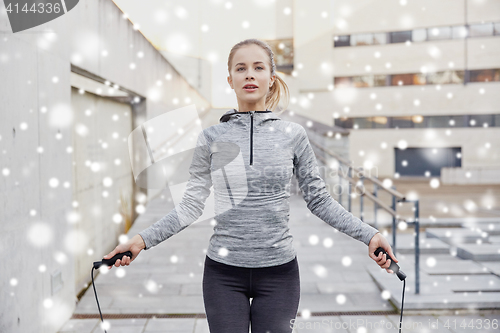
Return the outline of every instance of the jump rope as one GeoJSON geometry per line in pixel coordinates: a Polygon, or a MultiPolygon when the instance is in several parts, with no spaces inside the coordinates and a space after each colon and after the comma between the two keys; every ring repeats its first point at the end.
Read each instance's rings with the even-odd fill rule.
{"type": "Polygon", "coordinates": [[[405,283],[406,275],[394,261],[394,260],[383,248],[379,247],[374,253],[375,256],[378,256],[380,252],[381,252],[386,255],[386,258],[391,260],[390,267],[389,265],[388,269],[392,270],[403,283],[402,299],[401,304],[400,324],[399,325],[399,333],[401,333],[402,319],[403,313],[404,297],[405,287],[405,283]]]}
{"type": "MultiPolygon", "coordinates": [[[[94,270],[98,269],[103,265],[109,266],[113,266],[118,259],[122,259],[123,256],[127,256],[132,259],[133,254],[129,251],[125,251],[127,252],[117,254],[111,258],[109,259],[104,259],[101,261],[94,262],[93,265],[91,272],[92,283],[95,296],[100,316],[102,324],[103,322],[104,324],[103,318],[98,300],[97,294],[94,282],[94,270]]],[[[107,333],[106,329],[104,329],[104,332],[107,333]]]]}
{"type": "MultiPolygon", "coordinates": [[[[404,299],[405,283],[406,275],[394,261],[394,260],[383,248],[379,247],[373,254],[378,257],[379,253],[381,252],[386,255],[386,258],[391,260],[391,263],[388,269],[392,270],[403,283],[400,320],[399,329],[399,333],[401,333],[402,322],[404,299]]],[[[94,270],[99,269],[102,265],[111,266],[116,262],[116,260],[120,259],[124,256],[129,256],[127,257],[132,258],[132,253],[129,251],[117,254],[109,259],[104,259],[101,261],[94,262],[91,272],[92,283],[95,296],[100,316],[102,323],[104,323],[102,314],[98,300],[98,298],[94,282],[94,270]]],[[[104,328],[104,332],[107,333],[105,329],[104,328]]]]}

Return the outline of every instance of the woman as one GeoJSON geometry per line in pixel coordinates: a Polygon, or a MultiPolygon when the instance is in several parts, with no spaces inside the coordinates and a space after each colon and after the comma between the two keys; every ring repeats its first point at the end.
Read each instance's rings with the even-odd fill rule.
{"type": "Polygon", "coordinates": [[[216,222],[205,260],[203,280],[203,297],[209,328],[212,333],[248,333],[250,323],[252,332],[290,333],[296,316],[300,297],[300,285],[298,264],[288,227],[290,186],[294,173],[310,211],[335,228],[368,245],[370,257],[389,272],[390,261],[382,255],[376,257],[373,252],[381,246],[397,261],[388,242],[378,231],[349,213],[330,196],[319,174],[316,160],[305,131],[301,125],[282,120],[272,112],[277,105],[282,94],[288,96],[288,89],[284,81],[276,74],[273,53],[269,46],[260,40],[249,39],[236,44],[231,50],[228,61],[228,83],[236,93],[239,110],[229,110],[220,118],[220,123],[204,130],[199,136],[190,170],[191,176],[181,203],[162,219],[132,238],[125,244],[118,245],[106,258],[130,250],[134,257],[115,261],[115,267],[129,265],[143,249],[149,249],[187,227],[201,216],[210,187],[214,186],[216,222]]]}

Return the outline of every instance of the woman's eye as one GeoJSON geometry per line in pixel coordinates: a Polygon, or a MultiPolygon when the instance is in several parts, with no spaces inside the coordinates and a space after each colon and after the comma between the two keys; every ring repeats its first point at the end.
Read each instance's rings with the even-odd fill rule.
{"type": "MultiPolygon", "coordinates": [[[[238,68],[237,71],[239,71],[241,69],[245,69],[242,67],[238,68]]],[[[258,68],[263,69],[263,67],[257,66],[259,67],[255,67],[258,68]]]]}

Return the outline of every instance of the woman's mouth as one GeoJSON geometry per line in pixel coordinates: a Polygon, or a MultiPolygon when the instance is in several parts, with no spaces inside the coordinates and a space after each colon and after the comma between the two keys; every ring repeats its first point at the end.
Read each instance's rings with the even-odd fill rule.
{"type": "Polygon", "coordinates": [[[256,86],[253,86],[249,87],[244,87],[243,89],[249,92],[252,92],[257,90],[257,87],[256,86]]]}

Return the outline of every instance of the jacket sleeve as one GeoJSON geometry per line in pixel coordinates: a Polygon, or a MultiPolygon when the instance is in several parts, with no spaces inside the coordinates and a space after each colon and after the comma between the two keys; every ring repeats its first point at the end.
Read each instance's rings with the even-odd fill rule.
{"type": "Polygon", "coordinates": [[[203,130],[198,137],[191,164],[189,169],[190,177],[187,184],[186,189],[181,200],[178,205],[166,215],[154,224],[138,233],[143,239],[146,245],[145,250],[149,249],[183,230],[199,218],[203,213],[206,199],[210,194],[210,190],[212,183],[210,165],[210,151],[203,130]]]}
{"type": "Polygon", "coordinates": [[[365,223],[346,210],[335,200],[332,197],[327,190],[324,182],[320,175],[314,152],[309,142],[307,134],[303,127],[299,126],[294,153],[294,162],[295,174],[304,199],[306,201],[308,209],[315,215],[328,224],[351,237],[368,245],[371,239],[379,231],[365,223]]]}

